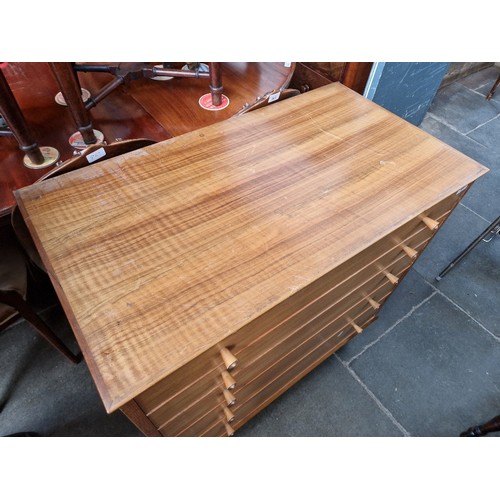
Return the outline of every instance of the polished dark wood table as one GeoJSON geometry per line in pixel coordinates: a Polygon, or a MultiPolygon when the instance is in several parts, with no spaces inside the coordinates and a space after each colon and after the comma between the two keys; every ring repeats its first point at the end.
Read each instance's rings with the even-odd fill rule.
{"type": "MultiPolygon", "coordinates": [[[[159,81],[144,79],[133,81],[117,89],[89,111],[92,124],[102,133],[109,144],[116,139],[131,139],[143,137],[156,141],[161,141],[226,119],[236,114],[245,104],[254,102],[256,98],[280,86],[288,80],[291,68],[276,62],[226,62],[221,64],[224,77],[224,94],[230,98],[229,106],[222,110],[213,111],[202,109],[198,103],[199,97],[209,92],[207,79],[175,78],[169,81],[159,81]]],[[[74,150],[67,139],[78,129],[69,108],[55,103],[55,96],[61,91],[48,62],[22,63],[11,62],[3,71],[16,100],[20,107],[32,134],[40,144],[54,146],[60,153],[62,162],[73,156],[74,150]]],[[[49,167],[38,170],[26,168],[23,164],[23,154],[14,136],[2,136],[0,140],[0,217],[8,217],[15,204],[13,190],[29,185],[48,172],[49,167]]],[[[106,86],[112,79],[111,75],[103,73],[84,73],[79,76],[81,86],[94,93],[106,86]]]]}

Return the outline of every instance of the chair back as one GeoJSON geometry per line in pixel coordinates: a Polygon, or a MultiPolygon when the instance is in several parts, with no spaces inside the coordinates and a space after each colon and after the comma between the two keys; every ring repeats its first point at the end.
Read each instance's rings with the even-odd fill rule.
{"type": "MultiPolygon", "coordinates": [[[[76,170],[80,168],[148,146],[156,142],[148,139],[141,138],[118,141],[110,144],[99,144],[90,146],[77,155],[56,166],[37,180],[36,183],[40,182],[53,177],[76,170]]],[[[17,205],[13,210],[11,216],[11,223],[19,242],[30,260],[38,267],[44,271],[46,270],[35,244],[17,205]]]]}
{"type": "Polygon", "coordinates": [[[278,102],[300,94],[300,91],[296,89],[284,89],[282,90],[272,91],[267,93],[263,96],[258,98],[254,103],[250,104],[246,104],[236,115],[238,116],[246,113],[266,106],[275,102],[278,102]]]}

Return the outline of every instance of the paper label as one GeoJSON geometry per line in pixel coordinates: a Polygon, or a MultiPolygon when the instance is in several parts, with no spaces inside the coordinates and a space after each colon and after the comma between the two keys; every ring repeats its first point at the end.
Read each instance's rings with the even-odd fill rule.
{"type": "Polygon", "coordinates": [[[101,147],[101,148],[87,155],[87,161],[90,163],[92,163],[105,156],[106,156],[106,154],[105,149],[101,147]]]}
{"type": "Polygon", "coordinates": [[[276,93],[270,95],[268,99],[268,103],[271,103],[279,99],[280,95],[280,92],[276,92],[276,93]]]}

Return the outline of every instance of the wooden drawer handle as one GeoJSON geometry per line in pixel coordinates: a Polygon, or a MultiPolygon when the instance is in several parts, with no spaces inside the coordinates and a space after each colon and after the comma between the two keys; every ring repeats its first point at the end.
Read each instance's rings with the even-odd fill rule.
{"type": "Polygon", "coordinates": [[[235,417],[234,415],[229,408],[225,407],[223,408],[226,420],[229,423],[233,421],[235,417]]]}
{"type": "Polygon", "coordinates": [[[229,423],[233,421],[235,417],[234,415],[229,408],[225,407],[223,408],[226,420],[229,423]]]}
{"type": "Polygon", "coordinates": [[[224,423],[226,430],[227,434],[229,437],[233,436],[235,431],[234,430],[227,422],[224,422],[224,423]]]}
{"type": "Polygon", "coordinates": [[[392,284],[398,284],[399,280],[396,276],[389,272],[385,270],[384,269],[383,273],[392,284]]]}
{"type": "Polygon", "coordinates": [[[429,229],[433,231],[437,230],[439,226],[439,222],[426,216],[420,216],[420,218],[429,229]]]}
{"type": "Polygon", "coordinates": [[[237,362],[237,358],[234,356],[232,354],[227,348],[222,348],[220,352],[225,366],[226,366],[227,370],[231,370],[232,369],[236,366],[237,362]]]}
{"type": "Polygon", "coordinates": [[[228,406],[232,406],[235,404],[236,400],[235,396],[228,390],[226,389],[224,389],[223,394],[225,399],[228,406]]]}
{"type": "Polygon", "coordinates": [[[349,319],[348,320],[351,325],[355,330],[358,334],[362,333],[363,329],[353,321],[349,319]]]}
{"type": "Polygon", "coordinates": [[[222,373],[222,378],[226,389],[231,390],[235,388],[236,384],[236,382],[232,376],[228,372],[224,370],[222,373]]]}
{"type": "Polygon", "coordinates": [[[412,259],[414,259],[417,257],[418,253],[417,251],[408,246],[403,244],[402,247],[403,251],[412,259]]]}
{"type": "Polygon", "coordinates": [[[367,299],[370,305],[376,310],[380,309],[381,305],[376,301],[370,297],[367,298],[369,299],[367,299]]]}

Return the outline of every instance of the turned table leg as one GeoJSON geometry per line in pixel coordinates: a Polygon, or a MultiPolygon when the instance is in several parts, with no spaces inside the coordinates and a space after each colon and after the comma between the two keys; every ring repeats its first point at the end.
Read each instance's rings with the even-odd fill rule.
{"type": "Polygon", "coordinates": [[[61,63],[49,63],[53,73],[59,85],[60,89],[69,108],[75,123],[80,133],[84,143],[87,145],[95,144],[98,140],[94,132],[90,116],[82,99],[81,92],[81,88],[71,63],[69,62],[63,62],[61,63]]]}
{"type": "Polygon", "coordinates": [[[26,153],[24,164],[32,168],[43,168],[48,167],[56,163],[59,158],[59,153],[56,149],[48,147],[44,148],[45,154],[38,145],[31,133],[27,125],[21,110],[14,96],[2,71],[0,69],[0,113],[19,144],[20,149],[26,153]]]}
{"type": "Polygon", "coordinates": [[[484,424],[472,427],[468,429],[460,434],[461,437],[478,437],[483,436],[489,433],[496,432],[500,432],[500,414],[484,424]]]}
{"type": "Polygon", "coordinates": [[[490,100],[493,96],[495,93],[497,88],[500,84],[500,76],[499,76],[491,89],[489,93],[486,97],[487,100],[490,100]]]}
{"type": "Polygon", "coordinates": [[[211,92],[212,100],[212,104],[215,106],[220,106],[222,101],[222,93],[223,89],[222,82],[222,68],[220,62],[209,62],[209,68],[210,80],[209,87],[211,92]]]}

